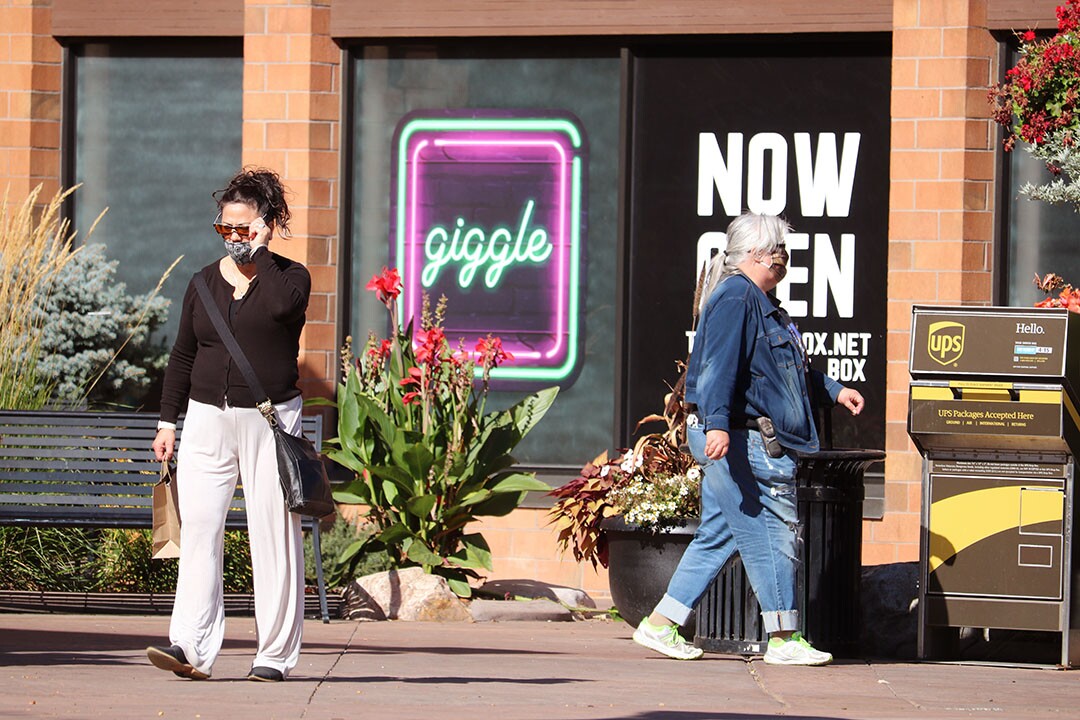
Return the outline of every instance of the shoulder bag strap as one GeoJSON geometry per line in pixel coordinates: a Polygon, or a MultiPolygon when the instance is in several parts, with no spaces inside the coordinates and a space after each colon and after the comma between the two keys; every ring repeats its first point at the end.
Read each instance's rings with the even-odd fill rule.
{"type": "Polygon", "coordinates": [[[272,402],[264,390],[247,358],[226,323],[219,308],[214,301],[204,276],[201,272],[196,274],[194,280],[195,286],[210,319],[252,392],[256,398],[264,398],[256,406],[263,415],[272,426],[277,424],[272,402]]]}

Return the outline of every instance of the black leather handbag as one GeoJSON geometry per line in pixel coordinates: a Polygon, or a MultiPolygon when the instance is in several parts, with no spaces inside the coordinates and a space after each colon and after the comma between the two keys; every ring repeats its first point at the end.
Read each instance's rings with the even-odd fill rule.
{"type": "Polygon", "coordinates": [[[202,273],[195,275],[196,288],[211,320],[245,379],[254,396],[264,398],[256,407],[271,426],[275,440],[279,477],[285,500],[290,511],[306,517],[320,518],[332,513],[336,510],[326,470],[318,452],[307,438],[290,434],[280,426],[271,400],[262,387],[252,367],[225,322],[220,310],[213,299],[202,273]]]}

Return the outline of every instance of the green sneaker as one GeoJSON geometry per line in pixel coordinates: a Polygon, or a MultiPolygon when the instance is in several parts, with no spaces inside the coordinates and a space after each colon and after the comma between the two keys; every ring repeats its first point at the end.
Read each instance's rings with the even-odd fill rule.
{"type": "Polygon", "coordinates": [[[633,634],[633,640],[640,645],[659,652],[669,657],[680,660],[697,660],[703,655],[703,650],[686,641],[679,633],[677,625],[665,626],[655,626],[648,622],[648,618],[644,618],[633,634]]]}
{"type": "Polygon", "coordinates": [[[819,666],[829,664],[833,660],[832,654],[815,649],[803,636],[800,632],[796,632],[788,639],[770,638],[767,650],[763,657],[766,664],[783,665],[819,666]]]}

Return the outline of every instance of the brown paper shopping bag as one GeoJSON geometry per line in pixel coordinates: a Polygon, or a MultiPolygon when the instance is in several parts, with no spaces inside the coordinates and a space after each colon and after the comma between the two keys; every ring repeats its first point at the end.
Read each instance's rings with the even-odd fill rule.
{"type": "Polygon", "coordinates": [[[154,559],[177,558],[180,554],[180,520],[175,473],[167,461],[162,461],[160,479],[153,489],[153,523],[152,546],[154,559]]]}

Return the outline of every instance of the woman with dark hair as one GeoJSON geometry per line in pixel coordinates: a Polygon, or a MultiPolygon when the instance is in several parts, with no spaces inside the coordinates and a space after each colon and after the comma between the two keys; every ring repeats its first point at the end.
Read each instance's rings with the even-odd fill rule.
{"type": "MultiPolygon", "coordinates": [[[[183,299],[179,332],[165,373],[159,425],[153,448],[158,460],[168,460],[174,453],[177,418],[186,409],[184,439],[178,455],[178,497],[182,523],[179,574],[169,634],[171,646],[146,649],[153,665],[191,679],[207,679],[225,637],[222,566],[224,524],[238,478],[243,477],[254,582],[257,651],[248,680],[282,681],[299,660],[304,606],[304,569],[300,518],[287,509],[279,482],[273,434],[241,372],[234,363],[199,296],[193,276],[183,299]]],[[[286,235],[290,214],[280,177],[266,169],[247,169],[234,176],[226,188],[215,193],[219,211],[213,226],[224,242],[225,256],[198,271],[273,403],[278,420],[288,432],[300,435],[302,400],[297,386],[299,341],[310,291],[310,276],[305,266],[268,250],[275,231],[286,235]]]]}

